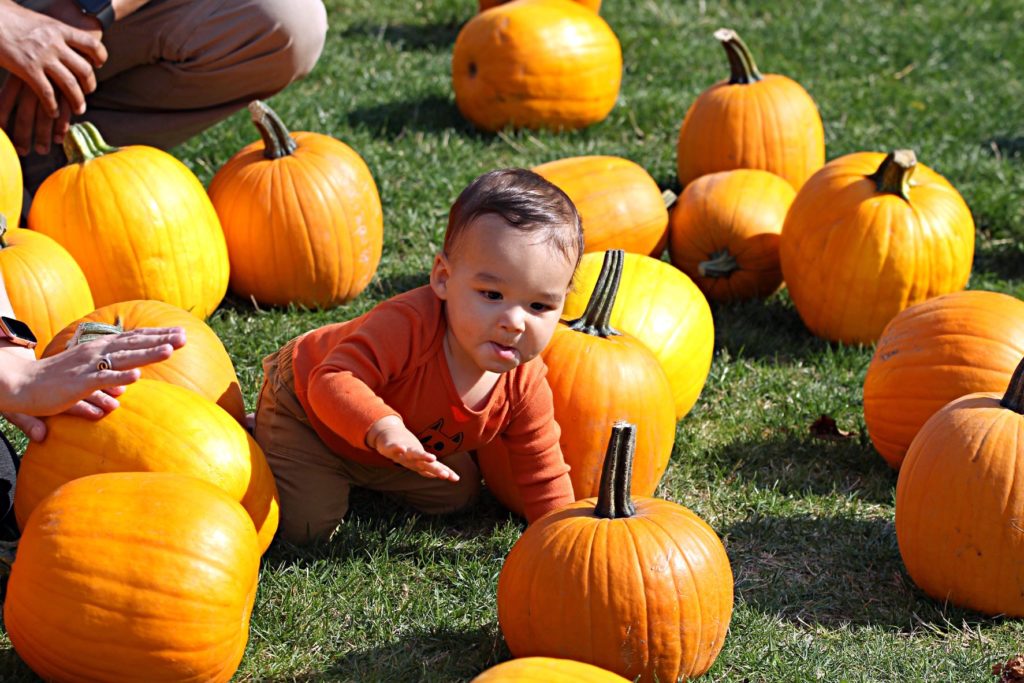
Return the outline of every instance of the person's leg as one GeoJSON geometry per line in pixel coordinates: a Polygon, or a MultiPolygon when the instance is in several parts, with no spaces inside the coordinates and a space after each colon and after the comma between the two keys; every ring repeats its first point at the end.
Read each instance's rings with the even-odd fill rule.
{"type": "Polygon", "coordinates": [[[463,452],[445,457],[441,460],[459,474],[460,480],[454,483],[446,480],[426,478],[406,468],[392,469],[374,468],[378,470],[372,478],[368,476],[356,483],[404,501],[421,512],[434,515],[447,514],[467,508],[479,498],[481,487],[481,477],[480,472],[471,454],[463,452]]]}
{"type": "Polygon", "coordinates": [[[0,541],[14,541],[19,535],[13,507],[18,466],[19,461],[13,447],[4,436],[0,433],[0,541]]]}

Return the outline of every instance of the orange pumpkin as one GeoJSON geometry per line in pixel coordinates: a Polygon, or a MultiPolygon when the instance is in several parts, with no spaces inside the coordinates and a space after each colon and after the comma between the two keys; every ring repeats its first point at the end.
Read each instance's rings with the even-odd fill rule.
{"type": "Polygon", "coordinates": [[[701,93],[689,108],[682,123],[677,144],[677,162],[679,183],[684,187],[698,177],[715,172],[740,168],[754,168],[772,172],[788,181],[795,189],[799,189],[807,178],[821,167],[825,160],[824,132],[822,122],[814,101],[802,86],[786,76],[760,73],[749,50],[733,29],[720,29],[713,34],[725,49],[731,68],[730,78],[720,82],[701,93]]]}
{"type": "Polygon", "coordinates": [[[375,273],[381,257],[383,234],[383,214],[377,186],[363,159],[348,145],[327,135],[311,132],[290,133],[278,116],[265,104],[255,100],[249,107],[262,140],[251,143],[236,154],[215,175],[208,191],[225,233],[231,266],[230,287],[235,293],[263,304],[282,306],[292,303],[303,306],[327,308],[340,305],[361,294],[375,273]]]}
{"type": "Polygon", "coordinates": [[[4,131],[0,127],[0,215],[6,216],[13,225],[17,226],[20,220],[24,197],[23,178],[19,157],[12,143],[4,131]]]}
{"type": "Polygon", "coordinates": [[[669,219],[664,197],[653,178],[639,165],[627,159],[611,156],[582,156],[556,160],[536,166],[532,170],[563,190],[574,203],[580,215],[585,235],[585,251],[589,252],[615,249],[657,256],[664,250],[669,219]]]}
{"type": "Polygon", "coordinates": [[[190,476],[168,473],[107,473],[79,479],[64,485],[42,502],[25,525],[10,576],[4,608],[4,622],[13,647],[30,668],[46,680],[64,682],[145,680],[227,682],[237,669],[247,644],[249,620],[257,587],[259,556],[253,525],[243,509],[219,488],[190,476]]]}
{"type": "Polygon", "coordinates": [[[0,275],[15,315],[29,326],[37,339],[36,356],[41,357],[43,350],[54,334],[70,322],[92,310],[94,305],[88,283],[80,267],[66,250],[49,237],[32,231],[18,228],[8,229],[5,217],[0,213],[0,275]]]}
{"type": "Polygon", "coordinates": [[[963,291],[940,296],[910,307],[895,316],[882,333],[865,375],[863,391],[864,416],[869,436],[877,450],[891,467],[899,469],[912,440],[925,422],[949,401],[969,393],[1001,391],[1006,386],[1018,362],[1024,355],[1024,302],[1009,295],[986,291],[963,291]]]}
{"type": "Polygon", "coordinates": [[[622,71],[621,45],[608,24],[595,12],[571,0],[515,0],[476,15],[464,25],[457,37],[453,51],[452,74],[456,103],[463,115],[477,127],[490,132],[510,126],[517,128],[577,129],[604,120],[613,107],[618,95],[622,71]]]}
{"type": "Polygon", "coordinates": [[[80,343],[99,335],[148,327],[164,327],[179,326],[185,329],[187,343],[166,360],[140,368],[141,377],[170,382],[194,391],[217,404],[242,424],[245,418],[245,407],[238,379],[230,356],[216,333],[203,321],[173,305],[151,300],[139,300],[110,304],[92,312],[69,324],[57,334],[45,349],[42,356],[49,357],[64,350],[73,339],[80,343]]]}
{"type": "Polygon", "coordinates": [[[768,297],[780,287],[782,279],[778,250],[778,241],[786,215],[796,193],[785,180],[769,172],[751,169],[737,169],[703,176],[688,184],[671,212],[669,227],[669,248],[672,263],[689,276],[710,301],[726,302],[768,297]]]}
{"type": "Polygon", "coordinates": [[[65,483],[88,475],[106,472],[179,472],[210,481],[224,490],[248,512],[256,528],[261,553],[268,547],[277,529],[279,515],[276,485],[261,449],[247,432],[221,408],[194,392],[166,382],[141,379],[119,397],[120,407],[101,420],[91,421],[62,414],[47,418],[47,438],[41,442],[31,442],[25,451],[15,492],[14,510],[20,528],[24,529],[35,508],[51,493],[65,483]]]}
{"type": "Polygon", "coordinates": [[[727,553],[713,529],[687,508],[662,499],[630,496],[629,476],[635,432],[633,425],[619,423],[613,428],[598,497],[579,501],[549,513],[530,525],[512,548],[499,575],[497,592],[498,622],[511,653],[517,657],[557,657],[587,662],[635,681],[673,681],[700,676],[710,668],[722,648],[732,613],[733,578],[727,553]]]}
{"type": "Polygon", "coordinates": [[[229,264],[224,237],[217,215],[201,183],[188,168],[169,154],[155,148],[139,145],[118,148],[107,145],[91,123],[73,124],[64,141],[69,164],[53,173],[41,184],[33,200],[28,219],[29,227],[56,239],[74,258],[83,270],[97,306],[135,299],[154,299],[173,304],[204,320],[219,304],[227,290],[229,264]]]}
{"type": "Polygon", "coordinates": [[[896,489],[895,526],[900,553],[913,582],[934,599],[991,615],[1024,617],[1024,539],[1020,510],[1024,509],[1024,468],[1024,360],[1016,369],[1004,393],[972,393],[950,402],[931,417],[914,438],[900,471],[896,489]]]}
{"type": "Polygon", "coordinates": [[[784,223],[779,249],[783,275],[794,304],[806,326],[817,336],[847,343],[874,343],[890,320],[903,309],[932,297],[963,289],[970,274],[974,249],[974,220],[961,196],[946,179],[917,161],[912,150],[900,150],[886,155],[866,152],[850,154],[829,162],[798,191],[784,223]]]}
{"type": "Polygon", "coordinates": [[[625,679],[618,675],[592,665],[567,659],[543,657],[525,657],[507,661],[492,667],[474,678],[470,683],[629,683],[625,679]]]}
{"type": "MultiPolygon", "coordinates": [[[[479,11],[483,11],[510,1],[511,0],[479,0],[479,11]]],[[[583,6],[587,7],[595,12],[599,12],[601,4],[601,0],[573,0],[583,6]]]]}

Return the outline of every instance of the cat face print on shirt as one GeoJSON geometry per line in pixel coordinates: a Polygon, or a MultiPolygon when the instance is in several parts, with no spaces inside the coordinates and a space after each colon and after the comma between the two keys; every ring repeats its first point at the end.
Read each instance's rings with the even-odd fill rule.
{"type": "Polygon", "coordinates": [[[463,441],[464,435],[461,431],[453,435],[446,435],[442,430],[445,420],[441,418],[417,434],[417,436],[423,445],[425,450],[439,456],[444,455],[448,455],[459,450],[459,447],[463,441]]]}

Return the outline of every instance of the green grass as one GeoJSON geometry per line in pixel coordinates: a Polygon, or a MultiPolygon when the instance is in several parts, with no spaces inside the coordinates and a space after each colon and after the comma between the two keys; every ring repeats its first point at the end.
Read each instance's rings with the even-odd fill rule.
{"type": "MultiPolygon", "coordinates": [[[[459,116],[450,87],[450,49],[461,25],[474,13],[475,0],[330,0],[331,26],[324,55],[312,75],[270,101],[294,130],[316,130],[343,139],[364,157],[378,182],[385,213],[385,249],[377,278],[357,301],[333,311],[260,311],[230,296],[210,320],[235,362],[249,407],[256,401],[262,356],[303,330],[359,314],[394,293],[422,284],[442,235],[448,208],[462,187],[478,174],[499,166],[530,166],[564,156],[601,153],[624,156],[642,164],[663,187],[675,189],[675,141],[682,118],[693,97],[727,73],[723,52],[710,35],[722,25],[739,30],[765,72],[783,73],[802,83],[816,100],[825,123],[828,159],[850,152],[908,147],[961,190],[977,222],[978,243],[970,286],[1024,296],[1024,126],[1020,44],[1013,30],[1024,23],[1024,6],[1015,0],[966,3],[807,2],[688,2],[664,0],[606,0],[603,15],[622,41],[625,69],[620,100],[606,121],[578,132],[480,134],[459,116]]],[[[736,576],[735,610],[727,641],[707,681],[992,681],[991,665],[1024,649],[1021,621],[988,618],[930,600],[913,586],[900,560],[893,527],[894,474],[867,440],[860,391],[872,348],[834,346],[809,335],[784,292],[764,302],[714,307],[716,342],[711,374],[695,409],[679,423],[675,449],[659,495],[692,507],[722,535],[736,576]],[[824,413],[855,436],[840,442],[814,440],[807,427],[824,413]]],[[[464,681],[509,656],[496,621],[495,588],[503,558],[524,527],[489,497],[464,515],[426,519],[370,493],[356,493],[351,514],[331,544],[308,551],[275,544],[265,556],[249,645],[236,680],[297,681],[464,681]]],[[[174,151],[204,180],[255,134],[241,113],[174,151]]],[[[0,650],[0,680],[35,680],[4,640],[0,650]]]]}

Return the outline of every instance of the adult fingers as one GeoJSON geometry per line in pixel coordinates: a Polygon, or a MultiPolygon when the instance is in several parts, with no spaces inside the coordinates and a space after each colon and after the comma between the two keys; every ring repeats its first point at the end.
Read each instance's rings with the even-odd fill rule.
{"type": "MultiPolygon", "coordinates": [[[[87,62],[77,55],[78,64],[68,64],[64,61],[55,61],[47,65],[46,74],[50,80],[70,103],[72,111],[78,114],[83,114],[86,109],[85,95],[95,89],[95,77],[87,62]],[[76,67],[86,69],[87,73],[84,77],[76,71],[76,67]]],[[[52,118],[56,118],[58,112],[56,106],[52,118]]]]}
{"type": "Polygon", "coordinates": [[[44,441],[46,434],[46,426],[44,422],[38,418],[20,413],[4,413],[3,416],[12,424],[23,432],[31,441],[37,442],[44,441]]]}
{"type": "Polygon", "coordinates": [[[158,346],[147,348],[109,352],[104,355],[113,370],[130,370],[168,359],[175,349],[169,344],[163,344],[158,346]]]}
{"type": "Polygon", "coordinates": [[[88,396],[84,397],[80,403],[84,403],[95,408],[100,410],[104,415],[119,407],[119,402],[106,389],[96,391],[88,396]]]}
{"type": "Polygon", "coordinates": [[[49,152],[53,135],[54,119],[46,115],[43,107],[37,105],[35,112],[33,139],[34,137],[34,147],[37,154],[43,155],[49,152]]]}
{"type": "Polygon", "coordinates": [[[24,84],[20,79],[10,74],[0,90],[0,128],[7,129],[7,124],[18,101],[18,96],[24,84]]]}
{"type": "Polygon", "coordinates": [[[27,92],[33,93],[49,116],[56,117],[59,111],[55,89],[40,65],[33,65],[33,69],[23,75],[23,88],[18,100],[21,100],[27,92]]]}
{"type": "Polygon", "coordinates": [[[99,68],[106,62],[108,55],[107,51],[101,40],[94,35],[88,32],[68,26],[66,26],[64,36],[66,43],[76,51],[84,55],[89,58],[95,68],[99,68]]]}
{"type": "Polygon", "coordinates": [[[34,92],[23,88],[20,93],[10,137],[12,142],[20,156],[24,156],[29,153],[32,140],[32,136],[37,107],[39,102],[34,92]]]}
{"type": "Polygon", "coordinates": [[[147,348],[165,344],[168,344],[175,348],[179,348],[186,343],[186,334],[184,329],[179,327],[170,328],[140,328],[116,335],[103,338],[101,342],[106,344],[106,349],[111,352],[116,351],[147,348]]]}
{"type": "Polygon", "coordinates": [[[91,403],[87,399],[83,399],[74,404],[64,412],[66,414],[92,420],[97,420],[105,416],[109,412],[91,403]]]}
{"type": "Polygon", "coordinates": [[[71,111],[69,101],[62,96],[59,100],[59,113],[53,127],[53,142],[58,145],[62,144],[70,126],[71,111]]]}

